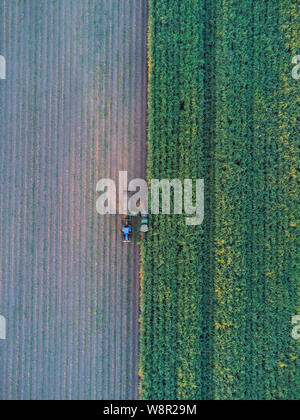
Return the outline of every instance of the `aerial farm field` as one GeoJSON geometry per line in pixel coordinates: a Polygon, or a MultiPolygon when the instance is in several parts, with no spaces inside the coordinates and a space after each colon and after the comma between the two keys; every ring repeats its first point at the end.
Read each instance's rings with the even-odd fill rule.
{"type": "Polygon", "coordinates": [[[128,170],[131,177],[144,177],[145,168],[147,71],[146,60],[147,3],[143,0],[0,0],[0,54],[5,56],[7,64],[6,81],[0,80],[0,312],[7,319],[7,339],[0,342],[0,399],[133,399],[138,397],[139,255],[137,244],[123,245],[120,239],[120,222],[118,216],[102,217],[96,213],[96,183],[102,177],[116,178],[118,170],[128,170]]]}
{"type": "Polygon", "coordinates": [[[186,227],[183,216],[151,216],[148,244],[142,248],[142,268],[140,390],[142,399],[218,399],[298,400],[300,396],[300,345],[291,335],[293,317],[300,313],[300,285],[296,262],[299,231],[299,81],[292,77],[292,58],[300,54],[300,5],[298,0],[259,1],[249,0],[187,0],[181,1],[149,0],[149,137],[148,178],[203,178],[205,182],[205,222],[197,228],[186,227]]]}
{"type": "Polygon", "coordinates": [[[294,0],[0,0],[0,55],[6,57],[6,80],[0,80],[0,399],[245,400],[300,400],[300,324],[293,330],[300,317],[299,246],[299,177],[300,1],[294,0]],[[140,247],[137,242],[122,244],[120,216],[101,216],[96,212],[97,182],[104,177],[117,181],[119,171],[128,171],[128,179],[205,180],[205,220],[200,226],[188,226],[184,215],[149,215],[149,234],[140,247]]]}

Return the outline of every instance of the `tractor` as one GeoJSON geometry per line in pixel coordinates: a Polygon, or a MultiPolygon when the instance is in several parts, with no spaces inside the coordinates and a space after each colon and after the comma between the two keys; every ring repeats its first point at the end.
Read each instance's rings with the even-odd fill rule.
{"type": "Polygon", "coordinates": [[[132,222],[131,217],[129,214],[122,216],[122,242],[125,243],[130,243],[132,240],[132,222]]]}
{"type": "MultiPolygon", "coordinates": [[[[125,243],[130,243],[132,242],[133,234],[133,225],[132,218],[139,216],[139,213],[136,213],[130,212],[125,215],[123,215],[121,220],[122,228],[121,230],[122,234],[122,242],[125,243]]],[[[140,213],[141,218],[140,237],[140,241],[142,242],[146,240],[146,236],[148,231],[149,231],[148,222],[148,214],[144,212],[140,213]]]]}

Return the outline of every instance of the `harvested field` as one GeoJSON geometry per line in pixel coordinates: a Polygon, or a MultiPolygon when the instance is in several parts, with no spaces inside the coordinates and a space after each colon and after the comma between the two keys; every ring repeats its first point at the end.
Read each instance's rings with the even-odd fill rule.
{"type": "Polygon", "coordinates": [[[147,69],[146,58],[147,4],[144,0],[28,0],[24,1],[2,0],[0,4],[0,54],[6,57],[8,79],[0,81],[0,291],[0,312],[7,320],[7,341],[0,341],[0,399],[136,399],[138,386],[138,318],[139,312],[138,245],[124,246],[120,243],[119,217],[101,217],[96,212],[96,182],[103,177],[116,178],[119,170],[128,170],[130,177],[144,177],[145,166],[147,69]]]}

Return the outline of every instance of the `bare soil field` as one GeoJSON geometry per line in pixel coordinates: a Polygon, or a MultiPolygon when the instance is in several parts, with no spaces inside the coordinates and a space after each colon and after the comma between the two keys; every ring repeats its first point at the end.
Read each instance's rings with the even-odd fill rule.
{"type": "Polygon", "coordinates": [[[137,244],[125,245],[120,242],[120,217],[102,217],[96,213],[96,183],[102,176],[117,179],[119,170],[128,170],[130,177],[145,177],[146,155],[146,113],[147,65],[146,60],[147,4],[146,0],[2,0],[0,4],[0,54],[6,57],[7,79],[0,81],[0,314],[7,319],[7,339],[0,342],[0,399],[136,399],[138,391],[139,250],[137,244]]]}

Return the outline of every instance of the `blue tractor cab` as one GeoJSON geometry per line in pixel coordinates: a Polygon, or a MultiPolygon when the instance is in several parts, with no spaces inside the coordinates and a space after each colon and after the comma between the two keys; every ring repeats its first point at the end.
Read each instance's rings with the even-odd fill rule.
{"type": "Polygon", "coordinates": [[[126,226],[124,225],[122,230],[123,232],[123,242],[130,242],[131,226],[126,226]]]}
{"type": "Polygon", "coordinates": [[[122,218],[122,242],[125,243],[130,243],[132,239],[132,227],[131,218],[128,214],[126,217],[122,218]]]}

